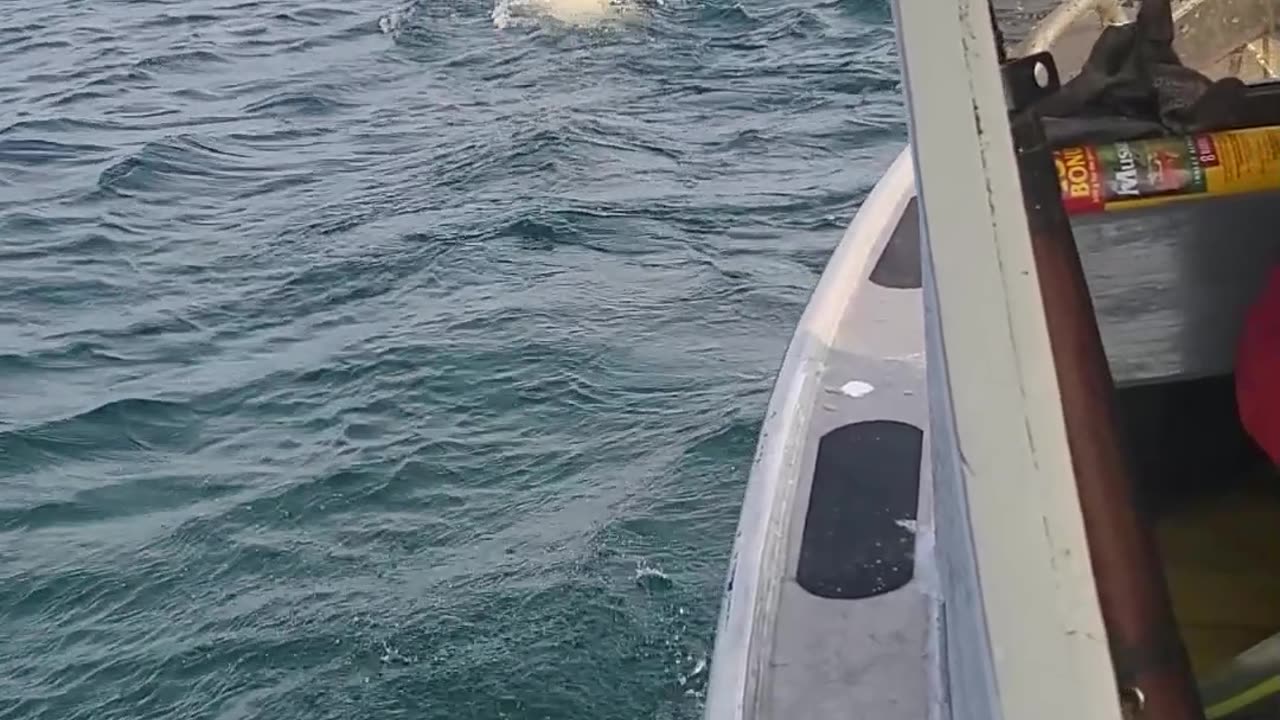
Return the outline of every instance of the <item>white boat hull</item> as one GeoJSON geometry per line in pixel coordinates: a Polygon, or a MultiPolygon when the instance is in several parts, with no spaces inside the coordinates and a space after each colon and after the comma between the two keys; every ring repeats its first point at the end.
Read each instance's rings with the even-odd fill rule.
{"type": "Polygon", "coordinates": [[[743,718],[874,717],[927,717],[930,696],[927,655],[932,501],[923,438],[927,419],[918,227],[911,159],[905,148],[866,200],[830,260],[799,323],[780,370],[761,433],[744,502],[721,613],[707,696],[706,718],[720,720],[743,718]],[[866,547],[857,557],[828,557],[843,538],[866,547]],[[916,484],[906,492],[865,485],[886,482],[890,474],[916,484]],[[880,467],[881,473],[857,473],[857,467],[880,467]]]}

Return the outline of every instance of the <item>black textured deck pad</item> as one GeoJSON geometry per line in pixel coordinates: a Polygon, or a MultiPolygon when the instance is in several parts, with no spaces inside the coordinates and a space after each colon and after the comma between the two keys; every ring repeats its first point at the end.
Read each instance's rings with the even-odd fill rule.
{"type": "Polygon", "coordinates": [[[820,440],[797,570],[797,583],[819,597],[838,599],[866,598],[896,590],[911,580],[914,568],[914,550],[923,432],[914,425],[886,419],[848,424],[829,432],[820,440]]]}
{"type": "Polygon", "coordinates": [[[920,289],[922,285],[921,244],[920,221],[917,205],[917,200],[914,196],[909,201],[890,239],[883,250],[869,277],[872,282],[883,287],[894,289],[920,289]]]}

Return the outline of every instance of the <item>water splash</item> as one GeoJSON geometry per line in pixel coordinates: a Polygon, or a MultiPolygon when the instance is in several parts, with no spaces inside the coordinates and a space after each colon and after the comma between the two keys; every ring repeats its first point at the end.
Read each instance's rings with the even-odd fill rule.
{"type": "Polygon", "coordinates": [[[674,585],[674,581],[660,568],[648,565],[646,561],[641,560],[637,564],[635,572],[635,581],[637,585],[647,590],[655,590],[668,589],[674,585]]]}
{"type": "Polygon", "coordinates": [[[392,645],[386,640],[381,640],[382,651],[379,657],[380,662],[387,665],[408,665],[416,663],[419,658],[415,655],[405,655],[399,649],[392,645]]]}
{"type": "Polygon", "coordinates": [[[587,28],[642,22],[646,19],[653,8],[664,5],[663,0],[654,0],[650,2],[643,0],[497,0],[491,13],[494,26],[500,29],[541,24],[548,20],[565,26],[587,28]]]}
{"type": "Polygon", "coordinates": [[[686,673],[681,673],[678,677],[678,684],[682,687],[686,687],[695,691],[701,690],[701,686],[705,684],[703,677],[708,668],[708,659],[706,655],[703,655],[694,660],[693,656],[685,656],[685,662],[694,662],[693,667],[686,673]]]}
{"type": "Polygon", "coordinates": [[[403,30],[415,19],[419,12],[420,4],[419,0],[408,0],[397,8],[380,17],[378,22],[380,30],[394,39],[398,39],[403,30]]]}

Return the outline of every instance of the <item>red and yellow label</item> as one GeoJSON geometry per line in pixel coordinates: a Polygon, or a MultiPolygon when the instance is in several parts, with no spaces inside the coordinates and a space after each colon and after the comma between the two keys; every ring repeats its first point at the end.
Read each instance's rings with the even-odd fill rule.
{"type": "Polygon", "coordinates": [[[1103,145],[1062,148],[1054,153],[1062,199],[1068,214],[1079,214],[1147,206],[1196,197],[1222,196],[1280,188],[1280,125],[1260,128],[1200,134],[1190,136],[1115,142],[1103,145]]]}
{"type": "Polygon", "coordinates": [[[1071,214],[1086,213],[1104,209],[1101,187],[1101,175],[1098,168],[1098,158],[1093,148],[1087,146],[1066,148],[1055,152],[1055,162],[1063,199],[1067,212],[1071,214]]]}

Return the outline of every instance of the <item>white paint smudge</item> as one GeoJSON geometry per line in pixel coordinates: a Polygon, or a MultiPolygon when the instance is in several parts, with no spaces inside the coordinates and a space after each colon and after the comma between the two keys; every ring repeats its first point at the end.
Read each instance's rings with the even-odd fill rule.
{"type": "Polygon", "coordinates": [[[863,381],[854,380],[848,382],[841,386],[840,391],[847,396],[854,398],[860,398],[872,392],[874,388],[871,384],[863,381]]]}

